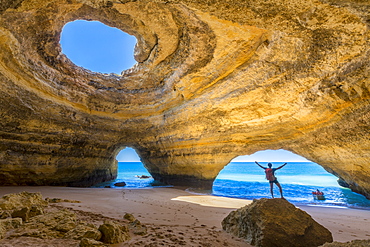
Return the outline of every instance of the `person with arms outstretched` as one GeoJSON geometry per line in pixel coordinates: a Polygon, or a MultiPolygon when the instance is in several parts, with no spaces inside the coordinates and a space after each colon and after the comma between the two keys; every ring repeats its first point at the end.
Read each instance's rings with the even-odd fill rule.
{"type": "Polygon", "coordinates": [[[269,179],[270,186],[270,190],[272,197],[273,198],[274,198],[273,191],[273,184],[275,183],[278,187],[280,191],[281,198],[283,198],[284,199],[282,191],[282,188],[280,184],[275,176],[275,171],[284,167],[287,163],[283,164],[283,165],[276,168],[272,168],[272,164],[270,163],[268,163],[268,167],[264,167],[257,162],[256,160],[255,162],[256,164],[265,170],[266,178],[268,181],[269,179]]]}

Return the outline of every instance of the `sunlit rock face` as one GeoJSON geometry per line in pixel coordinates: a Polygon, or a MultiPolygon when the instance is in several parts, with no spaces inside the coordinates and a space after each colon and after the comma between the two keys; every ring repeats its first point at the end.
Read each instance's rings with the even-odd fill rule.
{"type": "Polygon", "coordinates": [[[221,169],[235,157],[267,149],[283,149],[291,151],[319,164],[348,183],[351,189],[370,197],[370,108],[369,37],[370,3],[366,0],[330,0],[321,2],[314,0],[262,0],[244,1],[228,0],[200,1],[184,0],[150,1],[62,0],[54,1],[28,0],[6,1],[0,8],[0,139],[0,183],[6,185],[59,185],[86,186],[114,178],[117,173],[115,156],[122,147],[129,146],[135,148],[149,172],[158,180],[179,185],[209,187],[221,169]],[[138,41],[135,51],[136,65],[119,75],[94,73],[76,66],[63,55],[59,43],[60,33],[65,24],[76,19],[97,20],[135,36],[138,41]]]}

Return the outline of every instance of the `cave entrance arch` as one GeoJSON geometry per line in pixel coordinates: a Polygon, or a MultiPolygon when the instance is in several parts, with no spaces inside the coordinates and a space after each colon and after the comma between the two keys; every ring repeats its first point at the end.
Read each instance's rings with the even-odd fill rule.
{"type": "Polygon", "coordinates": [[[118,170],[117,175],[116,182],[126,182],[126,187],[137,188],[147,187],[152,185],[154,181],[150,174],[141,161],[139,156],[133,148],[129,147],[125,147],[118,153],[116,157],[118,170]]]}
{"type": "MultiPolygon", "coordinates": [[[[267,163],[271,162],[275,168],[287,162],[286,166],[276,172],[276,176],[283,189],[283,194],[285,198],[292,202],[299,203],[304,203],[325,204],[345,206],[359,206],[370,207],[370,201],[363,196],[353,192],[349,189],[340,186],[337,181],[337,177],[329,173],[321,166],[302,157],[285,150],[264,150],[248,156],[240,156],[234,159],[220,171],[213,184],[212,194],[219,196],[234,197],[248,199],[271,198],[269,182],[265,179],[265,171],[255,164],[254,161],[258,161],[262,166],[267,167],[267,163]],[[327,200],[315,200],[311,193],[317,189],[324,192],[327,200]]],[[[274,184],[274,196],[279,199],[280,195],[278,188],[274,184]]]]}
{"type": "Polygon", "coordinates": [[[134,58],[134,48],[136,44],[136,38],[116,28],[110,27],[98,21],[75,20],[66,24],[62,30],[60,41],[62,52],[75,64],[94,72],[121,74],[121,72],[132,67],[136,62],[134,58]]]}

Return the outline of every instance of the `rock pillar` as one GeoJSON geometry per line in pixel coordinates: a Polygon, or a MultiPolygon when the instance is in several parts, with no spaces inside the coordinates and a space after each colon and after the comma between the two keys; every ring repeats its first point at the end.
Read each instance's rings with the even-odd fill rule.
{"type": "Polygon", "coordinates": [[[164,183],[177,186],[182,186],[205,189],[212,189],[213,182],[224,166],[228,164],[230,160],[220,155],[206,154],[208,153],[200,154],[196,152],[192,153],[186,153],[185,150],[177,151],[172,150],[167,153],[161,152],[150,152],[152,156],[141,155],[143,163],[153,177],[155,179],[164,183]]]}

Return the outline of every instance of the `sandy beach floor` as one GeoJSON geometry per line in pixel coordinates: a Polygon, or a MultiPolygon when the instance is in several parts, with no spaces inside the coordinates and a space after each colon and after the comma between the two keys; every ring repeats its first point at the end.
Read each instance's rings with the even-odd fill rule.
{"type": "MultiPolygon", "coordinates": [[[[102,216],[118,219],[122,219],[125,213],[131,213],[142,223],[148,227],[148,234],[144,236],[136,236],[128,242],[112,246],[227,246],[250,246],[244,240],[236,238],[223,231],[221,227],[221,221],[232,211],[252,202],[248,200],[190,194],[182,189],[171,188],[126,189],[96,188],[43,187],[0,187],[0,196],[11,193],[16,193],[24,191],[33,192],[41,192],[44,198],[58,198],[81,201],[78,203],[58,203],[62,206],[75,210],[104,215],[102,216]]],[[[298,207],[310,214],[314,219],[332,232],[334,241],[344,242],[356,239],[370,239],[370,210],[363,210],[344,208],[322,207],[299,205],[298,207]]]]}

